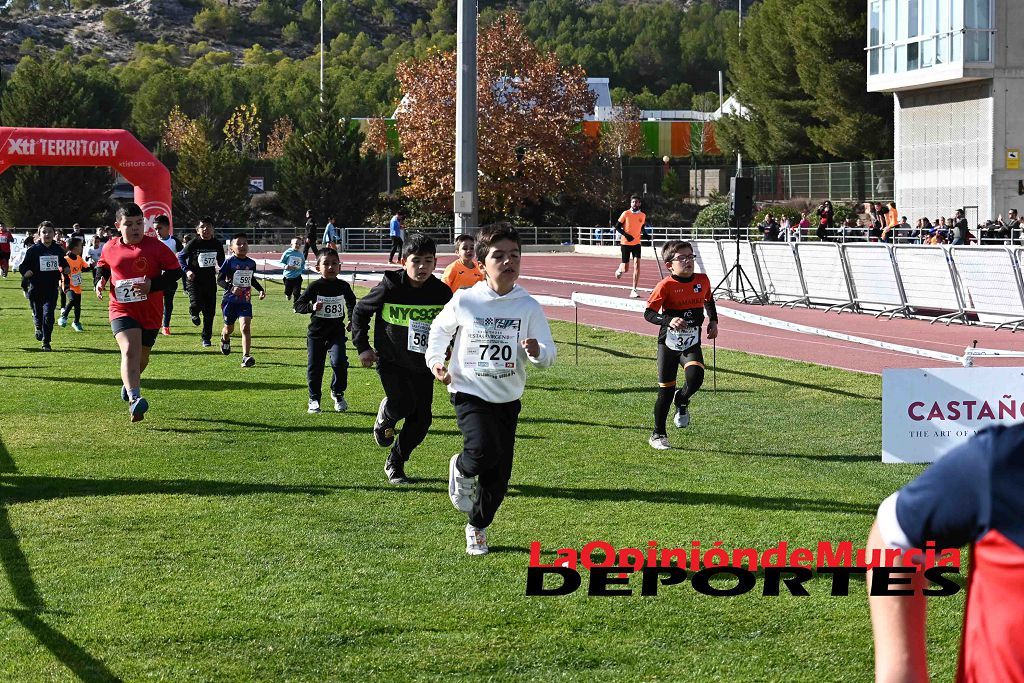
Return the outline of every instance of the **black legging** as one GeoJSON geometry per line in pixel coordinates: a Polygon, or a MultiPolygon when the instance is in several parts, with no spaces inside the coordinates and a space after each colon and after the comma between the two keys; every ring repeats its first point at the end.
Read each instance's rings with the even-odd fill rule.
{"type": "Polygon", "coordinates": [[[400,260],[402,253],[403,241],[401,237],[396,236],[392,236],[392,244],[391,251],[389,255],[389,262],[394,261],[396,254],[400,260]]]}
{"type": "Polygon", "coordinates": [[[66,305],[61,310],[61,317],[66,319],[71,311],[74,311],[74,323],[80,323],[81,307],[82,295],[69,289],[67,293],[68,300],[66,305]]]}

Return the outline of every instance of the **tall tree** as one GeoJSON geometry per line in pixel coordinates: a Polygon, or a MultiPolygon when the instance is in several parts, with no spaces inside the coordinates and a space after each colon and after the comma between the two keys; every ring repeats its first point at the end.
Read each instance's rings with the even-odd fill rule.
{"type": "Polygon", "coordinates": [[[297,224],[302,224],[306,209],[313,209],[317,216],[336,216],[339,225],[350,227],[361,226],[371,209],[376,190],[379,161],[372,152],[364,156],[360,153],[363,137],[354,123],[347,119],[340,119],[328,111],[322,111],[311,116],[286,141],[283,155],[278,163],[278,196],[289,217],[297,224]]]}
{"type": "MultiPolygon", "coordinates": [[[[101,69],[86,69],[72,63],[67,53],[61,52],[41,58],[29,57],[22,59],[7,83],[0,101],[0,125],[9,126],[81,128],[120,128],[127,112],[125,101],[109,73],[101,69]]],[[[113,179],[110,169],[46,167],[15,167],[0,175],[0,220],[19,226],[30,227],[44,220],[51,220],[59,227],[87,221],[108,209],[108,195],[113,179]]]]}
{"type": "MultiPolygon", "coordinates": [[[[554,54],[538,52],[526,36],[516,14],[506,13],[480,31],[478,42],[478,81],[479,199],[483,215],[514,212],[545,197],[578,185],[594,151],[592,141],[583,134],[579,124],[585,114],[593,110],[594,98],[588,87],[582,66],[562,67],[554,54]]],[[[398,78],[408,98],[398,113],[397,126],[404,157],[398,169],[410,182],[402,191],[410,197],[427,202],[435,211],[449,208],[454,189],[456,76],[455,53],[435,51],[424,59],[403,63],[398,70],[398,78]]]]}
{"type": "Polygon", "coordinates": [[[888,156],[892,153],[892,105],[889,97],[864,92],[865,75],[863,51],[865,21],[863,4],[845,0],[768,0],[753,8],[744,22],[741,40],[734,33],[729,46],[730,78],[738,99],[750,112],[748,117],[727,117],[720,122],[721,139],[728,148],[742,152],[753,161],[765,163],[847,160],[888,156]]]}

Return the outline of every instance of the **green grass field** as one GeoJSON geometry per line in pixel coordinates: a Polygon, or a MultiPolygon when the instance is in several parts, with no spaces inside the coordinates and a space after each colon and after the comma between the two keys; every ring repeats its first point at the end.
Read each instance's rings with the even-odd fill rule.
{"type": "MultiPolygon", "coordinates": [[[[747,595],[727,598],[702,597],[688,583],[663,589],[657,597],[624,597],[587,597],[585,587],[568,597],[525,597],[529,544],[538,540],[548,552],[602,538],[618,547],[642,547],[652,539],[669,548],[724,541],[727,547],[808,546],[847,539],[862,548],[878,502],[922,469],[880,464],[880,378],[726,351],[718,354],[717,393],[711,392],[711,376],[692,405],[692,427],[669,432],[676,449],[662,454],[648,448],[655,368],[653,339],[582,328],[579,366],[573,363],[572,325],[553,324],[560,356],[555,368],[532,373],[525,393],[511,491],[490,530],[491,555],[473,558],[464,554],[463,521],[446,496],[447,460],[462,445],[445,392],[436,387],[433,430],[406,468],[415,486],[388,486],[370,428],[382,390],[373,370],[351,369],[347,414],[306,414],[304,317],[293,315],[276,283],[266,301],[255,303],[255,369],[239,369],[240,355],[202,349],[179,290],[173,337],[160,337],[142,387],[152,406],[144,422],[132,425],[118,396],[118,354],[100,303],[86,296],[83,334],[56,328],[53,354],[39,353],[26,303],[13,277],[0,282],[0,563],[0,680],[539,680],[563,679],[817,681],[868,680],[873,669],[864,581],[855,581],[849,597],[831,597],[825,576],[809,582],[811,597],[747,595]]],[[[963,595],[931,600],[929,643],[933,675],[948,680],[955,670],[963,595]]]]}

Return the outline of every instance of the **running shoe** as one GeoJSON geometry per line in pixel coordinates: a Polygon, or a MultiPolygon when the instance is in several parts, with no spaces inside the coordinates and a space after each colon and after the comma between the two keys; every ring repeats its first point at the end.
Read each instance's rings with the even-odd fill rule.
{"type": "Polygon", "coordinates": [[[223,355],[229,355],[231,351],[230,344],[230,339],[222,336],[220,344],[221,351],[223,355]]]}
{"type": "Polygon", "coordinates": [[[120,394],[122,400],[127,402],[128,400],[129,402],[129,393],[127,389],[122,384],[120,394]]]}
{"type": "Polygon", "coordinates": [[[683,405],[677,407],[674,419],[674,425],[679,428],[684,428],[688,426],[690,419],[687,406],[683,405]]]}
{"type": "Polygon", "coordinates": [[[458,454],[454,454],[450,460],[449,469],[449,495],[454,507],[463,512],[471,512],[477,497],[477,477],[465,477],[458,469],[457,464],[458,454]]]}
{"type": "Polygon", "coordinates": [[[381,400],[375,422],[373,428],[373,433],[374,439],[378,446],[383,447],[390,447],[394,441],[394,426],[388,427],[385,423],[385,412],[387,399],[386,397],[381,400]]]}
{"type": "Polygon", "coordinates": [[[254,367],[256,362],[253,356],[249,355],[244,355],[241,362],[241,368],[247,368],[254,367]]]}
{"type": "Polygon", "coordinates": [[[73,322],[72,325],[72,329],[77,332],[82,332],[85,330],[80,322],[73,322]]]}
{"type": "Polygon", "coordinates": [[[170,336],[171,332],[169,326],[163,326],[161,330],[162,334],[165,336],[170,336]]]}
{"type": "Polygon", "coordinates": [[[623,270],[620,265],[616,270],[615,273],[615,278],[620,280],[623,274],[623,270]]]}
{"type": "Polygon", "coordinates": [[[344,412],[348,410],[349,406],[343,395],[338,395],[333,392],[332,391],[331,396],[334,402],[336,412],[344,412]]]}
{"type": "Polygon", "coordinates": [[[408,478],[404,470],[404,462],[392,452],[387,459],[384,467],[384,471],[388,479],[389,483],[398,485],[403,484],[408,484],[412,483],[408,478]]]}
{"type": "Polygon", "coordinates": [[[67,321],[68,321],[66,316],[63,315],[58,318],[57,322],[58,326],[62,327],[62,328],[67,326],[67,321]]]}
{"type": "Polygon", "coordinates": [[[208,339],[203,339],[201,343],[202,347],[207,348],[212,347],[212,342],[208,339]]]}
{"type": "Polygon", "coordinates": [[[656,450],[669,450],[671,447],[666,435],[662,434],[652,433],[649,439],[649,445],[656,450]]]}
{"type": "Polygon", "coordinates": [[[308,403],[308,413],[313,414],[320,413],[321,411],[319,401],[310,399],[308,403]]]}
{"type": "Polygon", "coordinates": [[[199,315],[197,314],[190,314],[190,319],[193,325],[197,326],[201,325],[201,319],[199,315]]]}
{"type": "Polygon", "coordinates": [[[468,523],[465,528],[466,542],[466,550],[467,554],[475,556],[484,555],[489,552],[487,541],[487,534],[486,529],[482,529],[475,527],[468,523]]]}
{"type": "Polygon", "coordinates": [[[41,350],[45,352],[51,352],[52,350],[50,343],[44,341],[41,347],[41,350]]]}
{"type": "Polygon", "coordinates": [[[130,402],[129,412],[131,422],[138,422],[143,420],[144,416],[148,409],[148,403],[146,399],[140,396],[130,402]]]}
{"type": "Polygon", "coordinates": [[[41,328],[36,328],[35,331],[35,339],[38,341],[42,341],[44,337],[44,334],[41,328]]]}
{"type": "Polygon", "coordinates": [[[640,295],[637,289],[633,288],[630,292],[629,297],[632,298],[636,299],[640,297],[640,295]]]}

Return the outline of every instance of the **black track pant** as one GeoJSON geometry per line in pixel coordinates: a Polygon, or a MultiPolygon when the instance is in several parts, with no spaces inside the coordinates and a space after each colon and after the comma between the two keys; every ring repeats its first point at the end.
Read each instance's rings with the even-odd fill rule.
{"type": "Polygon", "coordinates": [[[43,331],[43,341],[49,345],[51,338],[55,320],[54,313],[57,306],[58,291],[55,285],[52,289],[41,291],[37,288],[32,288],[29,299],[35,327],[43,331]]]}
{"type": "Polygon", "coordinates": [[[507,403],[492,403],[473,395],[459,392],[451,396],[458,426],[464,438],[463,449],[456,463],[459,470],[463,475],[478,478],[478,498],[468,516],[470,524],[478,528],[485,528],[490,525],[498,508],[506,495],[511,476],[516,432],[521,403],[518,399],[507,403]]]}
{"type": "Polygon", "coordinates": [[[176,282],[163,290],[163,327],[169,327],[174,306],[174,299],[177,289],[177,282],[176,282]]]}
{"type": "Polygon", "coordinates": [[[402,254],[403,241],[401,237],[392,236],[392,245],[389,257],[389,262],[394,261],[396,257],[401,260],[402,254]]]}
{"type": "Polygon", "coordinates": [[[190,303],[190,315],[200,315],[202,319],[202,339],[208,341],[212,340],[214,318],[217,307],[217,287],[215,282],[200,282],[194,279],[188,288],[190,303]]]}
{"type": "Polygon", "coordinates": [[[393,426],[401,419],[405,421],[391,450],[394,455],[403,461],[407,461],[416,447],[420,445],[426,436],[432,421],[432,408],[434,379],[432,374],[425,372],[415,372],[401,367],[385,364],[378,364],[378,372],[387,400],[384,418],[386,424],[393,426]]]}
{"type": "Polygon", "coordinates": [[[348,362],[345,350],[345,338],[342,333],[334,337],[315,337],[307,336],[307,381],[310,400],[320,401],[321,397],[323,376],[327,358],[329,358],[332,370],[331,391],[337,395],[343,395],[347,388],[348,372],[348,362]]]}
{"type": "Polygon", "coordinates": [[[301,294],[302,290],[302,277],[298,277],[294,278],[284,278],[284,289],[286,297],[286,300],[292,300],[297,301],[301,294]]]}
{"type": "Polygon", "coordinates": [[[74,323],[80,323],[81,309],[82,294],[74,292],[73,290],[68,290],[67,295],[68,301],[61,311],[61,317],[65,318],[74,310],[74,323]]]}

